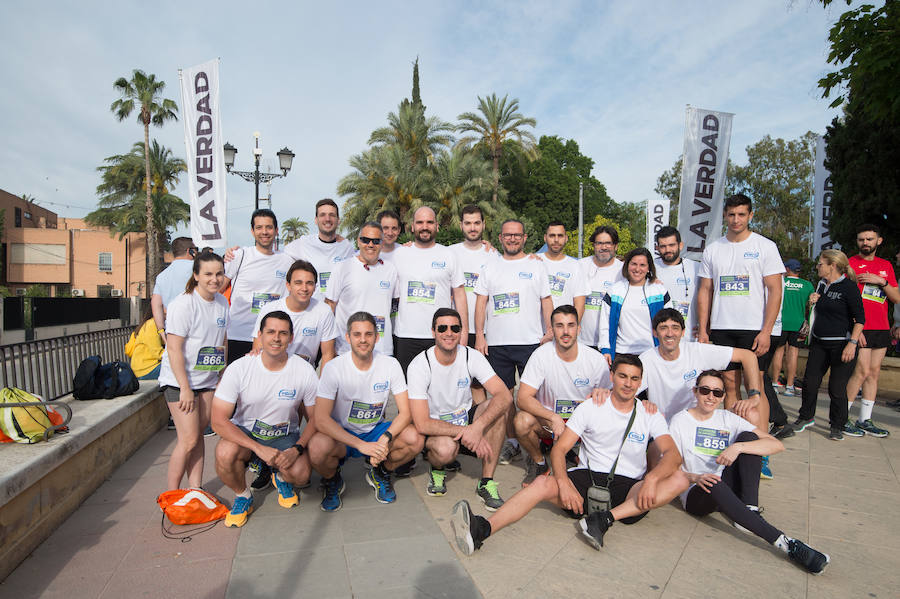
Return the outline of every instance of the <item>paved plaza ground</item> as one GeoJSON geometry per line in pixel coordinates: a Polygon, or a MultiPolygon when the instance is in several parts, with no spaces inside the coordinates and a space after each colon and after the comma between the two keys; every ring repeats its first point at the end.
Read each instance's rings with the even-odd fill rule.
{"type": "MultiPolygon", "coordinates": [[[[634,526],[615,525],[607,534],[605,547],[598,553],[581,540],[572,522],[551,506],[538,508],[520,522],[492,537],[473,557],[462,556],[451,541],[450,509],[459,498],[468,498],[477,514],[487,514],[473,492],[479,465],[471,458],[461,458],[464,470],[448,478],[448,495],[439,499],[424,495],[427,466],[420,460],[412,478],[396,482],[398,501],[389,507],[376,503],[358,459],[343,470],[347,484],[342,511],[331,515],[320,511],[316,482],[301,494],[301,505],[288,511],[278,507],[272,488],[256,495],[256,510],[243,529],[227,529],[221,524],[185,543],[163,538],[155,496],[165,488],[165,471],[175,432],[161,430],[124,464],[54,533],[0,585],[0,597],[128,598],[371,597],[631,597],[730,597],[889,598],[900,594],[900,511],[900,414],[879,404],[874,419],[895,433],[886,439],[865,438],[835,442],[827,440],[827,399],[820,395],[817,425],[785,441],[786,451],[772,458],[775,479],[761,483],[761,503],[769,522],[830,555],[833,561],[822,576],[809,576],[760,539],[738,532],[719,514],[700,520],[686,514],[676,502],[658,510],[634,526]]],[[[497,479],[505,498],[513,494],[523,476],[522,461],[498,468],[497,479]]],[[[207,438],[206,488],[231,503],[232,495],[215,477],[211,459],[217,438],[207,438]]],[[[782,398],[790,417],[795,417],[799,398],[782,398]]]]}

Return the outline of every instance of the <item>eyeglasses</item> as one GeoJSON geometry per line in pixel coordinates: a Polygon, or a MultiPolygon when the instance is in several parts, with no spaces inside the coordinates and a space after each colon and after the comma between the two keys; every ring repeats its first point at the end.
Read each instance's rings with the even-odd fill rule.
{"type": "Polygon", "coordinates": [[[445,333],[449,327],[453,333],[459,333],[461,330],[461,325],[457,324],[451,325],[441,324],[437,325],[436,329],[438,333],[445,333]]]}
{"type": "Polygon", "coordinates": [[[380,238],[373,238],[362,236],[358,237],[360,244],[365,245],[371,244],[380,245],[383,239],[380,238]]]}
{"type": "Polygon", "coordinates": [[[711,392],[715,398],[722,398],[725,394],[724,389],[713,389],[706,386],[699,386],[695,388],[699,394],[704,396],[709,395],[711,392]]]}
{"type": "Polygon", "coordinates": [[[524,237],[524,233],[504,233],[500,235],[503,236],[501,237],[508,239],[520,239],[524,237]]]}
{"type": "Polygon", "coordinates": [[[597,241],[593,243],[596,246],[600,246],[602,247],[607,246],[611,246],[616,245],[612,242],[605,242],[597,241]]]}

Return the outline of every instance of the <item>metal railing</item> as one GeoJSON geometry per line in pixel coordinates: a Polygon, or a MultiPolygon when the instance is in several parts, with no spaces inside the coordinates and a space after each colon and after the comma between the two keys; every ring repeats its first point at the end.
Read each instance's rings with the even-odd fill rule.
{"type": "Polygon", "coordinates": [[[0,385],[7,387],[16,387],[41,396],[46,400],[53,400],[72,392],[72,379],[81,361],[92,355],[100,355],[103,361],[126,360],[124,348],[134,327],[121,327],[113,329],[83,333],[15,344],[0,346],[0,385]]]}

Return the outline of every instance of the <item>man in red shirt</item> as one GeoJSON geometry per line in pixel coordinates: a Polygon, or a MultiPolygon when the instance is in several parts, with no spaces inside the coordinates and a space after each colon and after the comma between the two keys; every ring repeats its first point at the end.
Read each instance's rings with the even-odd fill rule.
{"type": "Polygon", "coordinates": [[[877,437],[886,437],[890,432],[876,426],[871,419],[881,365],[891,341],[890,324],[888,318],[888,300],[894,303],[900,303],[900,292],[893,268],[890,262],[875,255],[877,248],[884,242],[877,225],[865,224],[857,227],[857,244],[859,253],[848,260],[856,275],[865,311],[865,327],[860,339],[856,369],[846,385],[850,406],[862,386],[862,397],[859,419],[853,425],[849,419],[843,433],[853,436],[871,435],[877,437]]]}

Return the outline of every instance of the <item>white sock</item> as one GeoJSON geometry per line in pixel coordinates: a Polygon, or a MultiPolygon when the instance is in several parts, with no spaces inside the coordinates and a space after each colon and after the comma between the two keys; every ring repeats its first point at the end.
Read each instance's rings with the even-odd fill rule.
{"type": "Polygon", "coordinates": [[[870,420],[871,418],[874,405],[874,401],[863,399],[861,403],[859,420],[862,421],[870,420]]]}
{"type": "Polygon", "coordinates": [[[788,543],[789,539],[786,535],[782,534],[774,541],[773,545],[781,550],[786,553],[788,553],[789,549],[788,543]]]}
{"type": "Polygon", "coordinates": [[[252,496],[251,488],[248,485],[242,492],[236,493],[236,497],[251,498],[252,496]]]}
{"type": "Polygon", "coordinates": [[[539,462],[535,462],[536,465],[541,466],[545,465],[546,461],[543,457],[539,462]]]}
{"type": "Polygon", "coordinates": [[[507,442],[511,444],[514,448],[518,449],[519,447],[519,442],[516,440],[518,439],[507,439],[507,442]]]}

